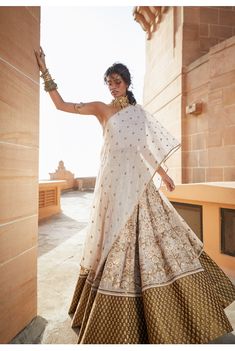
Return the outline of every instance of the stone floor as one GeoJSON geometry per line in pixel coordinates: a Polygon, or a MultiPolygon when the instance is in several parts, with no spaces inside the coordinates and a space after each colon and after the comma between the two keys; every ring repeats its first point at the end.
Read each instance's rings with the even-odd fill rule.
{"type": "MultiPolygon", "coordinates": [[[[13,339],[11,343],[16,344],[77,344],[77,335],[76,331],[70,327],[71,320],[67,313],[78,275],[79,269],[79,261],[85,234],[83,230],[86,225],[88,220],[89,210],[93,196],[93,192],[84,192],[75,191],[71,192],[63,193],[61,199],[62,213],[51,218],[41,223],[39,227],[38,290],[38,317],[33,320],[22,332],[13,339]]],[[[235,344],[235,331],[217,339],[211,343],[228,344],[235,344]]],[[[226,312],[235,330],[235,304],[234,302],[226,312]]]]}

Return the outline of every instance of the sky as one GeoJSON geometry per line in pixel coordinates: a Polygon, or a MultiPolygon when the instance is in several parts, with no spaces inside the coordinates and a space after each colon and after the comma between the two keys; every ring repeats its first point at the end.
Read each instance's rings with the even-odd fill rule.
{"type": "MultiPolygon", "coordinates": [[[[122,62],[129,68],[132,78],[134,94],[138,103],[142,103],[143,88],[145,65],[145,33],[133,17],[133,6],[88,6],[41,6],[41,45],[46,55],[46,64],[53,78],[58,86],[58,90],[64,100],[68,102],[80,102],[101,101],[108,103],[113,99],[104,83],[103,78],[105,70],[115,62],[122,62]]],[[[101,125],[95,116],[91,116],[67,113],[56,109],[48,93],[46,93],[41,78],[40,97],[40,129],[39,162],[39,179],[50,179],[49,172],[54,172],[60,160],[64,160],[65,168],[73,173],[75,177],[88,176],[97,176],[99,167],[99,160],[103,139],[101,125]]]]}

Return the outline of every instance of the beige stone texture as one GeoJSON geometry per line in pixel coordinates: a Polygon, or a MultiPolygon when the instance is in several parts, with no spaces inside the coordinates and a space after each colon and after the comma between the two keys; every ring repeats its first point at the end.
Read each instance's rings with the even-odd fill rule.
{"type": "Polygon", "coordinates": [[[35,57],[34,50],[39,48],[40,34],[40,7],[8,6],[1,6],[0,11],[0,107],[0,195],[0,302],[0,343],[7,343],[27,325],[37,315],[37,244],[38,222],[38,161],[39,139],[39,73],[35,57]]]}
{"type": "Polygon", "coordinates": [[[208,37],[209,35],[209,24],[205,23],[200,23],[199,28],[199,33],[200,37],[208,37]]]}
{"type": "MultiPolygon", "coordinates": [[[[182,28],[181,24],[182,18],[182,9],[179,7],[174,8],[170,7],[162,17],[158,29],[152,36],[151,40],[146,42],[146,66],[144,92],[144,105],[147,110],[155,115],[158,120],[181,142],[181,106],[182,84],[182,28]]],[[[181,153],[179,149],[167,162],[169,169],[169,174],[179,182],[181,181],[181,153]]]]}
{"type": "Polygon", "coordinates": [[[38,215],[31,215],[33,216],[25,217],[17,221],[1,226],[0,227],[0,265],[12,259],[12,257],[16,257],[22,253],[37,245],[38,215]]]}
{"type": "Polygon", "coordinates": [[[200,21],[201,23],[218,24],[219,22],[219,9],[217,8],[205,7],[201,7],[199,8],[200,12],[200,21]]]}
{"type": "Polygon", "coordinates": [[[201,167],[195,167],[197,168],[193,168],[193,183],[200,182],[205,182],[206,179],[205,174],[206,173],[205,168],[201,167]]]}
{"type": "Polygon", "coordinates": [[[220,9],[219,12],[219,23],[222,25],[230,26],[234,26],[235,24],[235,11],[227,8],[225,9],[220,9]]]}
{"type": "Polygon", "coordinates": [[[208,182],[215,181],[220,181],[218,180],[223,179],[223,169],[222,167],[218,168],[217,167],[209,168],[207,166],[206,171],[206,178],[208,182]]]}
{"type": "Polygon", "coordinates": [[[200,150],[198,153],[199,158],[198,159],[198,163],[199,167],[204,167],[208,165],[208,151],[207,149],[205,150],[200,150]]]}
{"type": "Polygon", "coordinates": [[[0,275],[1,279],[0,292],[0,314],[1,318],[0,329],[1,343],[8,343],[12,338],[14,336],[36,316],[37,312],[37,247],[33,246],[28,250],[20,254],[13,259],[11,259],[0,266],[0,275]]]}
{"type": "Polygon", "coordinates": [[[232,167],[227,167],[223,168],[224,176],[224,181],[228,181],[232,179],[235,179],[235,168],[234,166],[232,167]]]}
{"type": "MultiPolygon", "coordinates": [[[[1,55],[0,57],[0,69],[1,73],[0,80],[1,85],[5,89],[1,89],[0,112],[0,121],[1,125],[0,134],[0,140],[6,142],[18,144],[26,146],[31,146],[38,147],[39,143],[39,132],[37,112],[39,104],[38,85],[28,77],[23,72],[19,72],[16,68],[11,66],[12,64],[1,60],[1,55]]],[[[34,60],[33,55],[30,60],[34,60]]],[[[1,7],[0,12],[1,14],[1,7]]]]}
{"type": "Polygon", "coordinates": [[[216,146],[222,146],[223,144],[223,140],[221,132],[219,131],[213,132],[215,131],[209,131],[208,136],[208,148],[216,146]]]}
{"type": "MultiPolygon", "coordinates": [[[[210,49],[208,53],[185,68],[185,98],[184,102],[185,106],[199,100],[203,101],[203,113],[197,116],[193,115],[185,115],[183,122],[183,132],[185,140],[190,140],[190,143],[184,143],[184,148],[186,157],[182,162],[188,166],[195,167],[190,152],[194,150],[198,152],[199,160],[199,167],[206,167],[205,176],[205,181],[222,180],[234,180],[235,152],[235,120],[234,116],[235,110],[234,60],[235,50],[235,37],[232,37],[210,49]],[[207,151],[202,155],[201,150],[207,151]]],[[[203,178],[202,171],[194,171],[194,180],[199,181],[203,178]]],[[[189,179],[183,178],[184,183],[189,179]]],[[[189,174],[184,173],[185,178],[189,174]]]]}
{"type": "Polygon", "coordinates": [[[186,6],[182,7],[169,7],[162,18],[157,29],[152,35],[151,39],[146,41],[146,66],[144,92],[144,105],[151,112],[181,141],[182,147],[168,162],[170,169],[170,175],[176,176],[175,182],[198,182],[216,180],[233,180],[235,160],[234,156],[235,134],[235,53],[235,12],[234,7],[215,6],[211,7],[205,6],[186,6]],[[195,103],[202,103],[202,111],[199,115],[186,113],[186,107],[195,103]],[[180,176],[180,167],[182,167],[180,176]]]}
{"type": "Polygon", "coordinates": [[[39,49],[40,31],[39,32],[40,19],[40,12],[38,7],[38,9],[31,7],[26,8],[22,6],[1,6],[0,17],[1,28],[0,35],[0,45],[1,59],[13,65],[15,70],[20,70],[20,72],[36,82],[38,81],[38,72],[34,55],[33,49],[39,49]]]}
{"type": "Polygon", "coordinates": [[[1,211],[0,218],[0,224],[3,225],[10,222],[17,220],[21,218],[37,214],[38,210],[38,179],[29,177],[20,177],[17,179],[11,178],[5,179],[1,179],[0,188],[0,195],[1,193],[0,202],[1,211]]]}
{"type": "Polygon", "coordinates": [[[183,57],[183,64],[187,65],[193,62],[204,54],[205,54],[214,46],[225,39],[232,37],[234,35],[235,23],[235,12],[232,8],[220,6],[216,7],[200,6],[202,7],[194,6],[183,6],[184,21],[183,26],[184,27],[183,34],[184,37],[183,42],[183,46],[185,50],[183,57]]]}
{"type": "Polygon", "coordinates": [[[233,28],[227,25],[223,26],[219,25],[211,25],[210,28],[210,35],[213,37],[221,38],[225,39],[230,37],[233,36],[233,28]]]}

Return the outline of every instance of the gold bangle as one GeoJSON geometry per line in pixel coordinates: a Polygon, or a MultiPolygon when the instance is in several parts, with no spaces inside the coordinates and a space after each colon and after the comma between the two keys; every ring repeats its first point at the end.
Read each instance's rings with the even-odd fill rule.
{"type": "Polygon", "coordinates": [[[40,77],[43,78],[44,78],[45,75],[49,73],[48,69],[46,69],[45,72],[41,73],[40,77]]]}
{"type": "Polygon", "coordinates": [[[46,92],[58,89],[57,84],[52,80],[45,82],[44,89],[46,92]]]}
{"type": "Polygon", "coordinates": [[[42,77],[44,81],[44,90],[47,92],[58,89],[57,85],[52,78],[50,74],[48,69],[46,69],[45,72],[44,72],[40,75],[41,79],[42,77]]]}

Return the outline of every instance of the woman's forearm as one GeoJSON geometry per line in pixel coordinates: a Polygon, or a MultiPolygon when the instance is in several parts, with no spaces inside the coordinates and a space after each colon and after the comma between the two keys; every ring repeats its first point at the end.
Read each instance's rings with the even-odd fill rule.
{"type": "Polygon", "coordinates": [[[64,101],[61,96],[57,90],[52,90],[48,92],[50,93],[49,94],[54,104],[57,109],[61,109],[63,104],[64,104],[64,101]]]}
{"type": "Polygon", "coordinates": [[[160,166],[157,170],[157,171],[162,178],[164,178],[167,174],[164,169],[160,166]]]}
{"type": "MultiPolygon", "coordinates": [[[[57,90],[58,89],[56,89],[48,91],[49,94],[54,104],[57,109],[60,109],[62,105],[64,102],[64,101],[61,96],[57,90]]],[[[46,74],[44,73],[49,70],[47,68],[45,64],[41,69],[42,74],[46,74]]]]}

